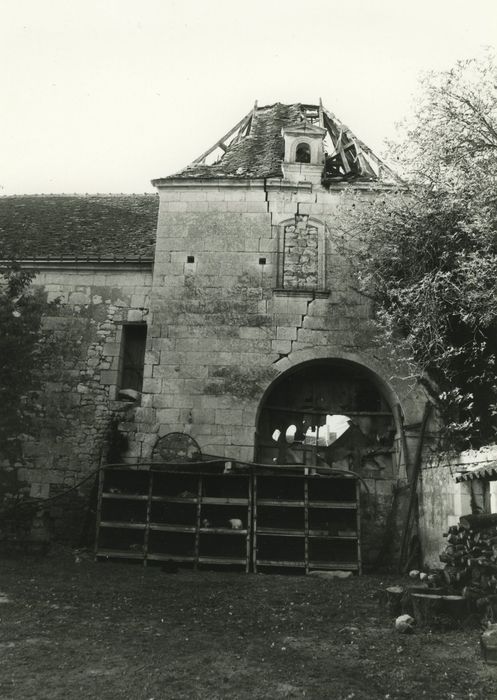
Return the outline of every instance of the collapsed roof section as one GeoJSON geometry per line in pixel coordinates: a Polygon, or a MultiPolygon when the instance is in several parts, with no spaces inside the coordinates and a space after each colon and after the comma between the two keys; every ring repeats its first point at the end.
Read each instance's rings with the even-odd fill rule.
{"type": "Polygon", "coordinates": [[[283,177],[282,164],[284,157],[284,141],[281,129],[304,123],[320,126],[327,131],[324,140],[325,162],[323,173],[323,184],[330,184],[336,181],[360,180],[400,184],[400,178],[384,163],[333,114],[323,107],[321,100],[318,105],[300,104],[285,105],[280,103],[259,107],[256,102],[252,110],[210,148],[203,153],[184,169],[173,175],[155,180],[153,184],[172,179],[253,178],[283,177]]]}

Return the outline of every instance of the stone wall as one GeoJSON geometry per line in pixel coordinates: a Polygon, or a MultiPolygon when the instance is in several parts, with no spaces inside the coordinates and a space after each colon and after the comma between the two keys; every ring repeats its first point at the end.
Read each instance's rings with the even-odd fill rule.
{"type": "MultiPolygon", "coordinates": [[[[46,374],[45,389],[40,399],[39,433],[24,442],[22,460],[14,464],[3,462],[3,500],[8,505],[17,492],[35,498],[46,499],[73,487],[99,467],[101,461],[106,459],[116,426],[129,407],[127,403],[117,400],[121,331],[123,322],[147,320],[151,274],[150,269],[127,268],[81,265],[53,265],[42,268],[33,283],[45,289],[49,301],[58,298],[62,301],[57,314],[45,319],[45,326],[57,335],[57,356],[46,374]]],[[[88,507],[87,495],[95,480],[91,479],[69,498],[57,499],[50,510],[49,527],[58,538],[73,541],[79,537],[84,521],[83,513],[88,507]]]]}
{"type": "Polygon", "coordinates": [[[317,289],[318,285],[318,228],[309,224],[307,215],[297,215],[295,222],[284,227],[283,274],[283,289],[317,289]]]}
{"type": "MultiPolygon", "coordinates": [[[[26,443],[23,462],[14,466],[16,484],[26,484],[31,496],[45,499],[77,484],[106,458],[117,426],[129,443],[124,458],[127,462],[148,461],[158,438],[174,431],[190,433],[204,454],[253,461],[258,415],[264,397],[276,379],[312,361],[342,359],[365,369],[374,380],[391,407],[400,403],[406,423],[420,423],[424,402],[424,394],[400,378],[372,342],[369,302],[352,289],[349,269],[341,254],[335,219],[343,187],[328,190],[310,183],[289,184],[278,180],[170,182],[160,188],[160,205],[154,269],[124,264],[46,266],[36,279],[51,298],[62,297],[61,313],[45,322],[59,334],[65,353],[59,368],[47,382],[42,430],[38,439],[26,443]],[[132,406],[117,400],[122,323],[146,321],[148,330],[141,404],[132,406]]],[[[373,561],[381,555],[388,537],[397,530],[394,491],[405,479],[405,468],[397,434],[393,452],[384,456],[383,464],[365,464],[362,475],[369,492],[363,503],[366,560],[373,561]]],[[[82,528],[83,512],[71,519],[79,506],[64,507],[64,498],[54,502],[48,527],[74,542],[82,528]]],[[[366,184],[361,192],[365,199],[377,193],[366,184]]]]}
{"type": "MultiPolygon", "coordinates": [[[[264,395],[276,377],[304,363],[321,359],[342,359],[357,363],[374,374],[392,406],[400,402],[407,422],[419,422],[424,396],[405,382],[393,378],[393,371],[369,339],[370,304],[351,289],[349,270],[339,251],[335,221],[341,190],[329,192],[309,184],[286,186],[280,182],[251,181],[243,183],[219,182],[172,183],[160,188],[160,207],[152,292],[149,346],[142,404],[135,414],[137,435],[158,437],[174,431],[188,431],[198,442],[203,452],[248,461],[253,459],[258,410],[264,395]],[[312,270],[293,274],[285,266],[289,254],[296,255],[294,270],[302,267],[302,255],[312,270]]],[[[388,469],[370,471],[365,476],[370,492],[364,512],[365,530],[372,534],[368,548],[373,560],[383,546],[386,521],[392,508],[394,483],[405,475],[397,450],[388,469]]],[[[147,456],[142,441],[141,458],[147,456]]]]}
{"type": "MultiPolygon", "coordinates": [[[[460,517],[473,512],[472,497],[472,481],[457,482],[456,478],[462,471],[497,465],[497,446],[493,446],[475,450],[470,450],[455,454],[438,454],[427,461],[422,471],[419,491],[420,517],[419,522],[424,562],[426,566],[440,567],[439,555],[444,545],[443,533],[452,525],[457,525],[460,517]]],[[[491,512],[497,512],[497,481],[493,480],[488,482],[490,489],[489,505],[491,512]]]]}

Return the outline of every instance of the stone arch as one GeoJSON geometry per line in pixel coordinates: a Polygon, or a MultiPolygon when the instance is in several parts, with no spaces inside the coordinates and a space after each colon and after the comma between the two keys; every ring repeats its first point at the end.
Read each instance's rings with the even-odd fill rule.
{"type": "Polygon", "coordinates": [[[288,162],[293,163],[297,162],[297,149],[303,144],[307,144],[309,148],[309,160],[306,164],[320,164],[321,160],[322,144],[315,139],[300,134],[299,136],[294,138],[290,144],[288,156],[288,162]]]}
{"type": "Polygon", "coordinates": [[[311,159],[311,151],[309,143],[305,142],[300,142],[296,147],[296,154],[295,158],[296,162],[305,163],[310,163],[311,159]]]}
{"type": "MultiPolygon", "coordinates": [[[[332,355],[327,347],[314,347],[301,350],[297,350],[275,363],[274,367],[282,374],[307,363],[321,361],[341,362],[354,364],[364,369],[387,399],[391,407],[401,403],[399,396],[392,383],[384,377],[383,370],[379,362],[373,361],[368,357],[358,353],[341,351],[334,349],[332,355]]],[[[266,387],[266,392],[270,388],[266,387]]]]}
{"type": "MultiPolygon", "coordinates": [[[[331,426],[340,422],[337,416],[343,416],[342,425],[347,426],[345,418],[349,421],[348,435],[349,449],[357,464],[361,453],[365,454],[366,447],[371,452],[375,444],[392,447],[398,434],[397,414],[394,408],[399,402],[397,395],[388,382],[372,368],[354,358],[332,357],[325,355],[316,358],[316,350],[292,353],[296,357],[286,358],[280,375],[267,387],[259,405],[256,418],[256,460],[266,462],[279,461],[290,453],[292,462],[317,464],[316,459],[329,462],[337,452],[338,444],[332,450],[331,426]],[[301,442],[296,460],[294,449],[288,451],[283,432],[294,429],[307,430],[305,439],[300,435],[301,442]],[[314,450],[307,450],[308,437],[314,439],[314,450]],[[317,449],[319,445],[324,446],[324,450],[317,449]],[[311,453],[311,462],[306,461],[311,453]]],[[[341,453],[345,454],[342,445],[341,453]]]]}

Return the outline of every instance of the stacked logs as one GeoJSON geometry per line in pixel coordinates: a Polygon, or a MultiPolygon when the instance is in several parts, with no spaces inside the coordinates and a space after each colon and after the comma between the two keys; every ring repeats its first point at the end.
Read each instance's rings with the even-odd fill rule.
{"type": "Polygon", "coordinates": [[[497,616],[497,514],[475,514],[460,517],[459,525],[450,527],[445,535],[447,539],[447,545],[440,555],[440,561],[445,564],[442,574],[445,585],[454,593],[460,593],[463,597],[472,601],[476,604],[477,609],[486,609],[487,615],[492,622],[497,616]]]}
{"type": "Polygon", "coordinates": [[[410,613],[419,625],[448,624],[465,625],[471,620],[487,623],[497,622],[497,514],[476,514],[461,517],[457,526],[450,527],[444,535],[447,539],[447,544],[440,556],[440,561],[445,565],[443,569],[427,573],[414,570],[409,573],[413,585],[406,588],[402,586],[394,586],[386,589],[386,604],[390,614],[410,613]]]}

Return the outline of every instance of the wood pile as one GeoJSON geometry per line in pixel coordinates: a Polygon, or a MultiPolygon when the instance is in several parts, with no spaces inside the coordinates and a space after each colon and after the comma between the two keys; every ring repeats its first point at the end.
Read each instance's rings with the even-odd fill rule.
{"type": "Polygon", "coordinates": [[[497,514],[475,514],[461,517],[458,526],[451,526],[445,534],[448,544],[440,555],[440,560],[445,566],[441,573],[440,583],[444,584],[451,592],[458,593],[468,600],[473,602],[477,610],[481,610],[486,620],[490,622],[497,621],[497,514]]]}
{"type": "Polygon", "coordinates": [[[497,514],[477,514],[460,517],[459,525],[450,527],[444,535],[448,541],[440,556],[440,560],[444,565],[443,569],[430,572],[410,571],[411,586],[393,586],[383,592],[383,601],[391,614],[409,613],[413,615],[418,625],[455,624],[459,626],[470,622],[497,623],[497,514]]]}

